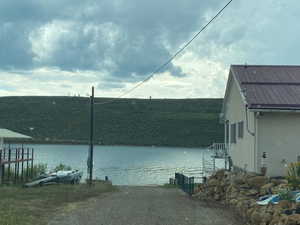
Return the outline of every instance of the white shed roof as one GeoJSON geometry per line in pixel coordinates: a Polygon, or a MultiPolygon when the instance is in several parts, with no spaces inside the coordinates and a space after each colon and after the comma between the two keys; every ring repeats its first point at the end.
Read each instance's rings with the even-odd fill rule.
{"type": "Polygon", "coordinates": [[[24,135],[10,130],[2,128],[0,128],[0,138],[18,138],[29,139],[32,137],[24,135]]]}

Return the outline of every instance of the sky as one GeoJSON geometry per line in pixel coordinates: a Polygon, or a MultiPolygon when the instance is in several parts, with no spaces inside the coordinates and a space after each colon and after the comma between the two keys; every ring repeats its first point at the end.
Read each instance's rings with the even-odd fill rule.
{"type": "MultiPolygon", "coordinates": [[[[89,96],[91,87],[95,85],[95,96],[100,97],[117,97],[136,85],[167,60],[194,35],[226,4],[228,0],[125,0],[53,0],[49,1],[31,0],[22,1],[16,0],[0,1],[0,96],[39,95],[72,96],[76,95],[89,96]]],[[[124,97],[145,98],[214,98],[223,98],[229,70],[231,64],[268,64],[299,65],[300,40],[299,18],[300,2],[296,0],[250,0],[234,0],[226,9],[184,52],[147,82],[124,97]]]]}

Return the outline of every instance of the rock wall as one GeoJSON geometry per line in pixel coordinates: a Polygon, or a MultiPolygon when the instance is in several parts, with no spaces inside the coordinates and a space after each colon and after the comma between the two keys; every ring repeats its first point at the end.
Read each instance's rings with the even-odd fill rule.
{"type": "Polygon", "coordinates": [[[300,225],[300,214],[285,215],[286,210],[292,210],[300,207],[299,202],[298,204],[283,200],[276,205],[271,204],[264,206],[257,205],[256,201],[261,196],[268,194],[277,194],[279,191],[288,187],[287,181],[284,179],[272,179],[252,173],[234,173],[223,170],[219,170],[207,180],[206,184],[199,185],[198,191],[194,196],[202,200],[212,201],[217,201],[236,210],[237,212],[243,219],[247,225],[300,225]]]}

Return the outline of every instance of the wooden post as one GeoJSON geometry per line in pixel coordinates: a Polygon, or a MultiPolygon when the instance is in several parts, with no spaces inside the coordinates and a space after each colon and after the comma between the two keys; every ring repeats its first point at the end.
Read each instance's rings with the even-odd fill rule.
{"type": "Polygon", "coordinates": [[[17,164],[18,166],[17,162],[18,158],[17,159],[18,155],[18,150],[16,147],[15,152],[15,158],[14,173],[14,182],[16,185],[17,181],[17,164]]]}
{"type": "Polygon", "coordinates": [[[18,158],[17,171],[17,178],[19,182],[20,176],[20,155],[21,151],[20,153],[20,148],[18,148],[18,158]]]}
{"type": "Polygon", "coordinates": [[[31,152],[31,178],[33,178],[33,171],[34,167],[33,166],[34,154],[34,150],[32,147],[31,152]]]}
{"type": "Polygon", "coordinates": [[[2,179],[1,177],[3,184],[5,182],[5,178],[6,168],[4,163],[2,166],[2,179]]]}
{"type": "Polygon", "coordinates": [[[21,164],[21,179],[23,183],[24,180],[24,149],[22,145],[21,153],[21,157],[22,161],[21,164]]]}
{"type": "Polygon", "coordinates": [[[28,181],[29,175],[29,148],[27,148],[26,157],[26,181],[28,181]]]}
{"type": "Polygon", "coordinates": [[[3,172],[2,167],[2,149],[0,149],[0,183],[1,185],[3,181],[2,180],[2,176],[3,172]]]}
{"type": "Polygon", "coordinates": [[[11,166],[10,161],[11,163],[11,150],[9,146],[8,153],[8,171],[7,175],[8,183],[10,180],[11,166]]]}
{"type": "Polygon", "coordinates": [[[90,98],[90,145],[89,162],[89,184],[92,185],[93,171],[93,146],[94,128],[94,87],[92,87],[92,96],[90,98]]]}
{"type": "Polygon", "coordinates": [[[16,156],[17,154],[16,159],[17,157],[16,164],[16,169],[17,167],[16,172],[16,181],[18,181],[19,177],[19,149],[16,149],[16,156]]]}
{"type": "MultiPolygon", "coordinates": [[[[5,165],[3,162],[1,166],[2,168],[2,173],[1,176],[2,174],[1,178],[3,184],[5,177],[5,165]]],[[[5,147],[2,152],[2,161],[5,161],[5,147]]]]}
{"type": "Polygon", "coordinates": [[[189,190],[189,194],[192,195],[194,194],[194,177],[190,177],[189,180],[190,189],[189,190]]]}

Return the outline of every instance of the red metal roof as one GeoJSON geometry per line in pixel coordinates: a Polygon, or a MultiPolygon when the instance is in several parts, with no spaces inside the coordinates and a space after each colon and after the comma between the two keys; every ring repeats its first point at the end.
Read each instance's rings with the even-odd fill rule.
{"type": "Polygon", "coordinates": [[[243,93],[245,97],[249,108],[256,109],[300,109],[300,66],[285,66],[241,65],[232,65],[231,68],[232,73],[235,77],[238,82],[243,93]]]}

